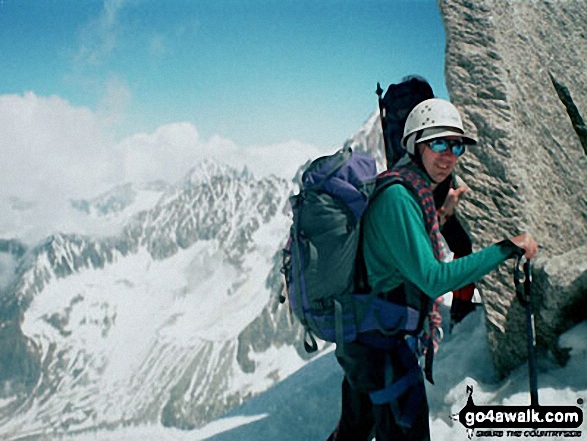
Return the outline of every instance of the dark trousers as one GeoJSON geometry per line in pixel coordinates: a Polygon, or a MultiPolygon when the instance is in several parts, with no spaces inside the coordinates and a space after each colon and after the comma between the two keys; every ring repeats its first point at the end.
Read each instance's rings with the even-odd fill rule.
{"type": "MultiPolygon", "coordinates": [[[[428,408],[422,376],[415,392],[422,394],[420,405],[414,411],[413,421],[409,427],[404,427],[399,424],[390,404],[377,405],[373,404],[369,396],[370,392],[384,388],[391,368],[393,378],[398,379],[406,374],[406,369],[399,361],[397,354],[389,353],[383,350],[371,348],[357,342],[345,344],[344,353],[337,358],[345,373],[345,377],[342,385],[342,407],[341,416],[338,426],[329,438],[329,441],[370,441],[375,435],[377,441],[430,441],[428,408]]],[[[406,410],[407,396],[401,396],[394,405],[401,415],[406,410]]]]}

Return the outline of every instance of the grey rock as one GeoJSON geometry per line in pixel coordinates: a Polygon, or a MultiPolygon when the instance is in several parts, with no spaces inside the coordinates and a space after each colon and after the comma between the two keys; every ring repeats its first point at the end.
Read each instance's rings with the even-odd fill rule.
{"type": "MultiPolygon", "coordinates": [[[[538,258],[534,264],[531,288],[531,307],[534,313],[537,347],[542,354],[548,350],[561,365],[568,361],[568,349],[559,346],[559,336],[578,323],[587,319],[587,245],[562,255],[548,258],[538,258]]],[[[494,350],[507,355],[508,359],[496,358],[501,362],[500,367],[506,366],[510,369],[525,362],[527,358],[527,327],[525,315],[525,308],[520,301],[513,301],[509,306],[504,326],[506,338],[489,340],[494,350]]]]}
{"type": "MultiPolygon", "coordinates": [[[[581,135],[584,125],[581,115],[587,115],[587,98],[583,93],[587,88],[587,3],[580,1],[497,1],[439,0],[446,32],[446,78],[451,100],[465,116],[466,125],[478,136],[479,142],[460,162],[459,173],[471,188],[460,209],[465,224],[471,232],[477,249],[522,232],[530,232],[542,247],[540,255],[556,263],[556,257],[570,253],[587,243],[587,160],[581,135]]],[[[524,359],[520,354],[526,332],[518,333],[522,310],[515,301],[511,268],[505,267],[486,277],[482,283],[490,344],[497,373],[504,376],[524,359]]],[[[550,341],[573,320],[564,310],[570,305],[557,302],[562,294],[544,287],[541,301],[546,309],[540,313],[539,339],[550,341]]],[[[557,265],[550,263],[540,277],[551,280],[561,277],[557,265]]],[[[571,280],[565,286],[575,286],[571,280]]]]}
{"type": "Polygon", "coordinates": [[[558,336],[577,323],[587,319],[587,245],[565,254],[549,259],[544,262],[540,262],[535,271],[534,282],[536,286],[537,301],[539,301],[537,326],[539,326],[540,335],[544,340],[544,344],[557,355],[561,362],[565,362],[564,348],[558,348],[558,336]],[[541,323],[545,324],[545,330],[540,327],[541,323]]]}

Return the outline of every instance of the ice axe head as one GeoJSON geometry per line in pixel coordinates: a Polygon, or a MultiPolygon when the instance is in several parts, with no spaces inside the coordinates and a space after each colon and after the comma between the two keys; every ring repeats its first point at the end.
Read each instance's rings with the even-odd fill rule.
{"type": "Polygon", "coordinates": [[[530,301],[530,284],[532,280],[531,261],[522,256],[516,259],[514,270],[514,279],[516,294],[522,305],[526,306],[530,301]]]}

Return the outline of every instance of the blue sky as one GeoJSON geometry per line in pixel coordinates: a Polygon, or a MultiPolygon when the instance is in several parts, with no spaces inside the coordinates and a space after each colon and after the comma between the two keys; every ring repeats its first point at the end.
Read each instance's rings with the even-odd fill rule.
{"type": "Polygon", "coordinates": [[[380,81],[384,88],[408,74],[418,73],[429,79],[439,97],[447,97],[444,81],[444,32],[435,0],[0,0],[0,213],[0,236],[26,235],[37,238],[67,226],[72,219],[70,198],[91,198],[124,183],[142,183],[160,179],[174,184],[203,159],[214,159],[239,169],[245,166],[256,175],[276,174],[290,180],[305,161],[338,149],[377,110],[376,84],[380,81]]]}
{"type": "Polygon", "coordinates": [[[379,81],[385,86],[410,73],[420,73],[430,80],[439,96],[447,96],[444,84],[444,33],[435,0],[395,0],[166,0],[5,0],[0,5],[0,94],[21,94],[29,90],[40,96],[57,95],[73,105],[116,114],[116,131],[121,136],[141,131],[150,132],[161,124],[182,121],[193,123],[204,138],[217,134],[233,140],[243,147],[295,140],[323,148],[340,144],[362,124],[376,107],[375,85],[379,81]]]}

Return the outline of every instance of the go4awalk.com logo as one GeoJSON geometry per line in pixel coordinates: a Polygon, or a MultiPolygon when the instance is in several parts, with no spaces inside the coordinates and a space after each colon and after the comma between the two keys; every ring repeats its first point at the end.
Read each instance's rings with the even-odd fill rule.
{"type": "Polygon", "coordinates": [[[473,386],[467,386],[468,400],[466,405],[459,413],[452,415],[453,419],[459,421],[467,430],[469,440],[474,436],[478,437],[511,437],[527,439],[553,437],[582,438],[581,430],[576,430],[583,422],[583,410],[577,406],[543,406],[539,405],[527,406],[476,406],[473,401],[473,386]]]}

